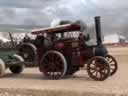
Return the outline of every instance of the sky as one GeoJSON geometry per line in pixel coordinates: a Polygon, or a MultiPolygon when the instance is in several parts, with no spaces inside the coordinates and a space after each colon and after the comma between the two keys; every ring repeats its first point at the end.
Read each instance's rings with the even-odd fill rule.
{"type": "Polygon", "coordinates": [[[105,35],[112,33],[116,33],[124,35],[128,37],[127,31],[128,29],[128,11],[127,13],[128,7],[128,0],[0,0],[0,32],[31,32],[31,29],[40,28],[44,27],[49,26],[52,21],[55,20],[71,20],[73,21],[78,20],[82,20],[89,26],[87,27],[94,26],[94,21],[93,17],[96,16],[101,16],[102,24],[102,31],[103,31],[105,35]]]}

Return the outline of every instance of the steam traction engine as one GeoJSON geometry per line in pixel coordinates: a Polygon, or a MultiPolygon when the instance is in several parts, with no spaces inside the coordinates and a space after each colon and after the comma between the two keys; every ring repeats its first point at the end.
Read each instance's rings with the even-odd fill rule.
{"type": "Polygon", "coordinates": [[[81,28],[81,25],[77,23],[72,23],[60,25],[53,28],[47,28],[33,31],[32,34],[37,36],[33,43],[25,43],[20,46],[18,50],[19,50],[19,54],[24,58],[30,60],[30,61],[33,60],[38,64],[39,68],[40,71],[43,72],[44,76],[51,79],[59,79],[64,77],[68,75],[72,75],[83,67],[84,67],[85,64],[87,64],[87,72],[90,77],[95,80],[102,81],[106,79],[110,76],[114,74],[117,70],[117,63],[115,59],[115,58],[110,55],[109,55],[107,50],[102,43],[101,37],[100,18],[99,16],[95,17],[95,24],[97,41],[97,45],[93,46],[89,46],[85,44],[86,40],[90,39],[89,38],[89,36],[85,36],[80,32],[81,28]],[[78,34],[77,37],[66,37],[65,35],[69,33],[76,32],[76,31],[79,32],[79,36],[78,34]]]}

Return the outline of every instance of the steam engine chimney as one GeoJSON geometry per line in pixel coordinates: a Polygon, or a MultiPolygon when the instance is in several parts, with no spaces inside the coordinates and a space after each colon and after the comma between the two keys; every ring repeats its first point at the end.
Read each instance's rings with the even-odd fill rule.
{"type": "Polygon", "coordinates": [[[96,16],[95,18],[94,16],[95,22],[95,26],[96,32],[97,44],[97,45],[101,45],[102,44],[101,33],[101,25],[100,16],[96,16]]]}

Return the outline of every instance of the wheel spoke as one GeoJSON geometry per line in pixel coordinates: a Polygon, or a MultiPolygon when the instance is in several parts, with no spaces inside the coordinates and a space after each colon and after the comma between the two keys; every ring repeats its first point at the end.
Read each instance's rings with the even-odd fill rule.
{"type": "Polygon", "coordinates": [[[110,61],[108,62],[110,63],[115,62],[112,60],[110,61]]]}
{"type": "Polygon", "coordinates": [[[102,78],[106,75],[104,73],[106,72],[99,71],[100,75],[101,79],[102,78]]]}
{"type": "Polygon", "coordinates": [[[98,71],[96,71],[96,77],[98,77],[98,71]]]}
{"type": "Polygon", "coordinates": [[[95,70],[91,71],[91,73],[93,74],[97,71],[95,70]]]}

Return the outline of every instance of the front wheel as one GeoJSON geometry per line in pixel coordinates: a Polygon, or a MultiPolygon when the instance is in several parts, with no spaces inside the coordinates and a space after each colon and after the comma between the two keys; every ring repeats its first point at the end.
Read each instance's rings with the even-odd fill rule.
{"type": "Polygon", "coordinates": [[[46,77],[50,79],[60,79],[65,76],[65,75],[67,71],[67,63],[65,58],[63,54],[57,51],[47,51],[49,52],[45,53],[42,59],[42,64],[41,62],[42,66],[41,64],[43,72],[45,76],[46,77]]]}
{"type": "Polygon", "coordinates": [[[112,56],[108,54],[108,55],[105,56],[105,57],[108,62],[110,66],[110,76],[114,75],[117,71],[118,67],[118,64],[115,58],[112,56]]]}
{"type": "Polygon", "coordinates": [[[93,79],[99,81],[103,81],[109,77],[110,73],[110,68],[109,64],[106,60],[105,58],[99,56],[95,56],[97,57],[94,57],[90,60],[89,61],[87,65],[87,71],[89,76],[93,79]]]}
{"type": "MultiPolygon", "coordinates": [[[[24,68],[24,64],[20,63],[22,64],[14,65],[10,66],[9,68],[12,73],[16,74],[20,74],[23,70],[24,68]]],[[[20,62],[18,63],[23,62],[24,62],[24,59],[20,56],[16,54],[12,57],[14,57],[14,62],[20,62]]]]}
{"type": "Polygon", "coordinates": [[[6,67],[4,62],[1,58],[0,61],[0,77],[2,77],[5,73],[6,67]]]}

